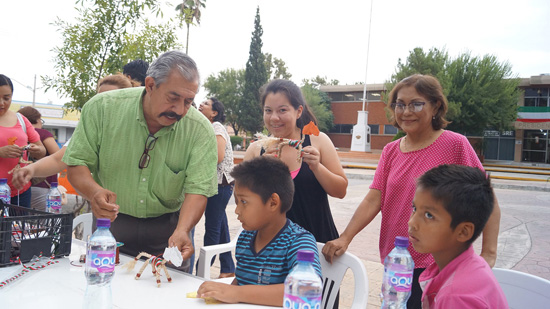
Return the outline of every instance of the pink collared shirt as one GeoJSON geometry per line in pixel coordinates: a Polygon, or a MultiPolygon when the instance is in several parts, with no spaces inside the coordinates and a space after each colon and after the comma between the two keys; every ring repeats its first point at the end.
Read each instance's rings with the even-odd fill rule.
{"type": "Polygon", "coordinates": [[[436,263],[434,263],[426,268],[420,276],[419,281],[423,291],[422,300],[422,308],[489,308],[493,309],[509,307],[504,294],[501,288],[493,274],[491,269],[485,260],[474,252],[473,246],[469,248],[453,260],[440,271],[436,263]]]}

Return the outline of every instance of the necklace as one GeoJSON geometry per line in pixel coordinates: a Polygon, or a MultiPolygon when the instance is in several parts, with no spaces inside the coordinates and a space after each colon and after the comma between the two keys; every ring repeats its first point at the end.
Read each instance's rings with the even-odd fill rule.
{"type": "Polygon", "coordinates": [[[431,136],[423,141],[423,142],[416,146],[410,146],[408,141],[407,134],[403,139],[403,148],[404,152],[410,152],[423,149],[429,145],[434,142],[434,135],[439,136],[438,131],[435,131],[431,136]]]}

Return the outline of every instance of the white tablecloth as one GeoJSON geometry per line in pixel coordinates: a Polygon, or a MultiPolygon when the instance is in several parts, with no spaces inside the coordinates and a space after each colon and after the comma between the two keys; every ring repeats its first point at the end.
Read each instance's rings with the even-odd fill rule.
{"type": "MultiPolygon", "coordinates": [[[[58,259],[59,263],[29,273],[0,290],[0,308],[14,308],[18,309],[31,308],[82,308],[83,297],[86,289],[86,280],[84,274],[84,267],[75,266],[70,264],[83,265],[78,262],[80,254],[85,253],[85,246],[81,241],[73,240],[73,244],[70,257],[58,259]]],[[[121,255],[120,260],[120,265],[116,267],[112,283],[113,308],[167,308],[208,308],[212,309],[219,308],[229,309],[236,308],[272,308],[272,307],[242,304],[232,304],[206,305],[203,299],[186,298],[187,293],[196,291],[204,279],[168,268],[173,282],[168,283],[163,271],[161,278],[161,287],[157,288],[156,281],[148,265],[139,280],[133,279],[145,261],[138,261],[133,271],[129,272],[120,266],[132,258],[121,255]]],[[[4,279],[6,275],[13,271],[14,267],[2,267],[0,271],[0,280],[4,279]]]]}

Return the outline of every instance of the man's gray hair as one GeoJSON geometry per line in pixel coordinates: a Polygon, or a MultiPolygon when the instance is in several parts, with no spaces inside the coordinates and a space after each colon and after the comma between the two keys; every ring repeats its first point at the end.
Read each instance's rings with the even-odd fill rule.
{"type": "Polygon", "coordinates": [[[200,76],[196,64],[193,59],[183,52],[174,50],[166,52],[158,57],[149,67],[147,71],[147,76],[151,76],[155,81],[157,87],[161,84],[166,81],[172,70],[177,70],[187,81],[196,82],[200,85],[200,76]]]}

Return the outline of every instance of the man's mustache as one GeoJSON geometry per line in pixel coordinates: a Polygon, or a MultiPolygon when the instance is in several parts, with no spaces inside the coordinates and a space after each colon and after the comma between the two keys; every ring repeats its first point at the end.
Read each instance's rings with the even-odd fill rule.
{"type": "Polygon", "coordinates": [[[163,113],[159,114],[159,117],[165,116],[173,118],[177,118],[176,119],[178,122],[183,116],[178,114],[174,112],[161,112],[163,113]]]}

